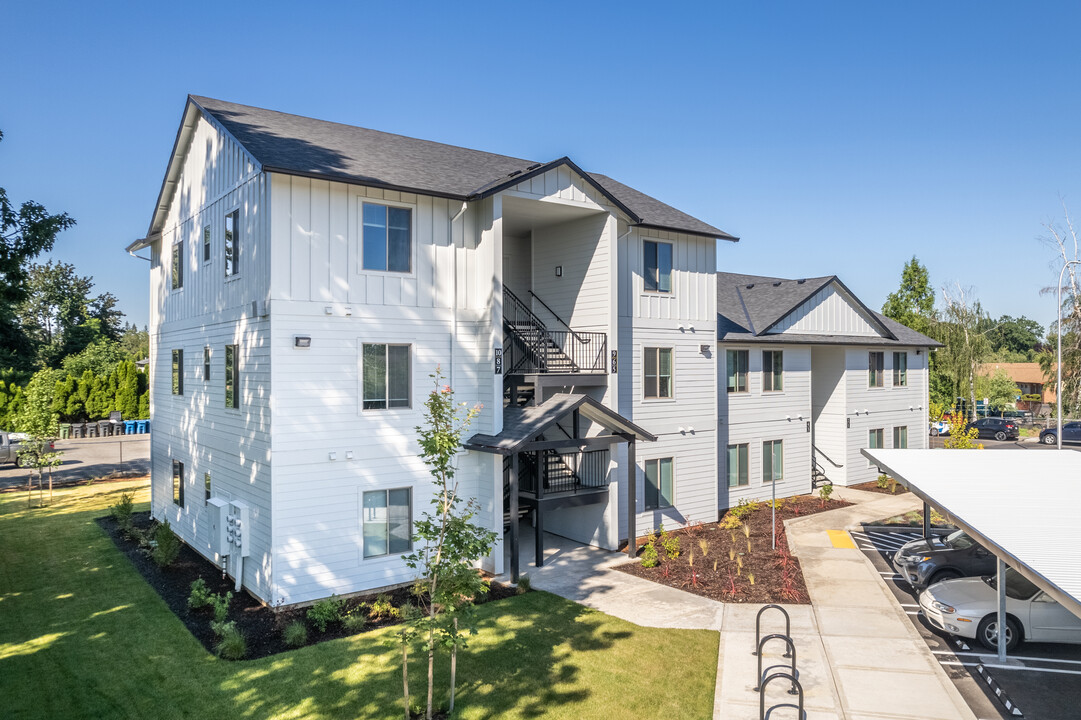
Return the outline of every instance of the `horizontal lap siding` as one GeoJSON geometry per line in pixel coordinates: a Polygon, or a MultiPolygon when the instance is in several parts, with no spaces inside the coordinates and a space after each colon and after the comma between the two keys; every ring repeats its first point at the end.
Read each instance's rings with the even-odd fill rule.
{"type": "MultiPolygon", "coordinates": [[[[609,328],[609,240],[606,230],[607,215],[600,213],[586,218],[536,230],[533,234],[533,290],[555,313],[559,318],[576,330],[607,332],[609,328]],[[562,275],[557,277],[555,273],[556,266],[562,267],[562,275]]],[[[536,305],[534,310],[557,330],[565,329],[559,322],[551,322],[543,307],[536,305]]]]}
{"type": "Polygon", "coordinates": [[[764,348],[723,344],[719,345],[718,375],[719,403],[718,460],[719,492],[718,503],[721,508],[734,506],[742,499],[769,499],[774,489],[762,479],[762,443],[771,440],[783,440],[783,480],[777,482],[776,495],[781,498],[810,491],[811,434],[806,430],[811,418],[811,350],[805,347],[781,345],[771,346],[766,349],[783,351],[783,390],[779,392],[763,392],[762,355],[764,348]],[[730,488],[727,484],[727,445],[748,443],[748,486],[730,488]],[[748,391],[744,393],[727,393],[727,353],[728,349],[748,351],[748,391]]]}

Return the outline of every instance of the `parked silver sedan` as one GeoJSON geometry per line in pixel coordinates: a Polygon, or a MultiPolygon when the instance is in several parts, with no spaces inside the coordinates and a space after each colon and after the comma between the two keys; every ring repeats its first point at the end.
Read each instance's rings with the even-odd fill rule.
{"type": "MultiPolygon", "coordinates": [[[[920,607],[928,621],[934,626],[951,634],[977,640],[988,649],[997,650],[998,634],[997,609],[997,578],[992,576],[949,579],[933,585],[919,595],[920,607]]],[[[1007,651],[1024,641],[1081,644],[1081,620],[1015,570],[1007,568],[1005,580],[1007,623],[1006,633],[1007,651]]]]}

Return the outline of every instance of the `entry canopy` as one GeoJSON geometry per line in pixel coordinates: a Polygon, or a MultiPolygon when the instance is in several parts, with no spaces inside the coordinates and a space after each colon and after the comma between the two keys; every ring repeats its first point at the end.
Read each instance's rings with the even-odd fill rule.
{"type": "Polygon", "coordinates": [[[1081,618],[1081,452],[1068,450],[1054,451],[1013,450],[865,449],[861,453],[932,506],[1073,613],[1081,618]]]}

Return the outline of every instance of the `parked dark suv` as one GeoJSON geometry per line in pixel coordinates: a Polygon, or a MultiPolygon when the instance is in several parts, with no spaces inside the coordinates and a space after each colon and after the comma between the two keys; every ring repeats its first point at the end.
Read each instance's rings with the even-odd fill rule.
{"type": "Polygon", "coordinates": [[[1009,439],[1017,439],[1019,435],[1018,423],[1010,419],[993,417],[980,419],[967,424],[966,431],[974,428],[978,430],[978,439],[993,439],[1001,441],[1009,439]]]}
{"type": "Polygon", "coordinates": [[[893,567],[918,592],[931,585],[947,579],[995,574],[996,560],[995,556],[962,531],[958,530],[946,536],[935,537],[930,540],[920,539],[905,544],[894,554],[893,567]]]}

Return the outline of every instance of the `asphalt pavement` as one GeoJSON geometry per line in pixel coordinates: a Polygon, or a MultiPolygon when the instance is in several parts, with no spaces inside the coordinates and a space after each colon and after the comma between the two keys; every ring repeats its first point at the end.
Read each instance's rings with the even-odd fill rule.
{"type": "MultiPolygon", "coordinates": [[[[52,469],[53,486],[71,484],[96,479],[147,476],[150,471],[150,434],[141,434],[101,438],[56,440],[56,450],[63,452],[61,465],[52,469]]],[[[13,464],[0,465],[0,491],[8,491],[26,487],[33,470],[29,468],[18,468],[13,464]]]]}

